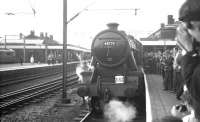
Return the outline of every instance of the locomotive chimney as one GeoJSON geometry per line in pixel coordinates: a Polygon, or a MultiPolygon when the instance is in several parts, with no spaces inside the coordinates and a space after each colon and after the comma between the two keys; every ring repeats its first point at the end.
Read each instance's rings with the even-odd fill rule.
{"type": "Polygon", "coordinates": [[[117,23],[108,23],[107,25],[109,29],[114,30],[118,30],[118,28],[119,24],[117,23]]]}

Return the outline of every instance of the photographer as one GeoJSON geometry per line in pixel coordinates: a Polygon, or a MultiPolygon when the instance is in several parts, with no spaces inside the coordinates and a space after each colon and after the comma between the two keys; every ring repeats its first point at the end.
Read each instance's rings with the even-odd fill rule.
{"type": "Polygon", "coordinates": [[[192,101],[191,105],[194,110],[195,117],[194,121],[200,121],[200,52],[199,54],[200,46],[200,0],[187,0],[181,7],[179,13],[179,18],[182,22],[177,29],[177,42],[180,47],[184,50],[186,51],[186,53],[182,58],[181,66],[182,68],[182,73],[184,80],[185,83],[188,89],[188,91],[191,96],[192,101]]]}

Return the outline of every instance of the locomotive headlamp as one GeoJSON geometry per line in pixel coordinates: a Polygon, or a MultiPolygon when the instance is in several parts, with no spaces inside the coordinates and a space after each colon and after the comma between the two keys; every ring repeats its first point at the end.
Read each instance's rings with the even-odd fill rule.
{"type": "Polygon", "coordinates": [[[126,82],[125,81],[125,80],[124,76],[118,75],[119,76],[115,76],[115,83],[117,84],[126,82]]]}

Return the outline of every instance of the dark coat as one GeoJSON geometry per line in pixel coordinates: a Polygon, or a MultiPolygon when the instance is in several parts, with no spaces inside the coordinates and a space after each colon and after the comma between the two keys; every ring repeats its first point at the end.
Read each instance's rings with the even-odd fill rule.
{"type": "Polygon", "coordinates": [[[189,53],[187,53],[184,57],[183,55],[181,64],[182,68],[182,72],[185,84],[187,85],[189,92],[192,97],[192,105],[195,111],[195,115],[200,121],[200,57],[199,55],[195,55],[191,52],[189,53]]]}

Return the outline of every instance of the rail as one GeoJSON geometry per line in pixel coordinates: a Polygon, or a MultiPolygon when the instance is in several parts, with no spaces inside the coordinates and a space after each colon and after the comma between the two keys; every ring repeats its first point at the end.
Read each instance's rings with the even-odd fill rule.
{"type": "MultiPolygon", "coordinates": [[[[1,101],[0,109],[1,111],[13,105],[15,105],[34,98],[45,94],[51,92],[62,89],[62,78],[58,78],[58,79],[41,84],[40,84],[26,88],[22,89],[21,91],[19,90],[9,93],[5,94],[0,96],[1,101]],[[15,97],[13,99],[13,96],[17,96],[15,97]]],[[[77,80],[78,78],[79,77],[74,74],[69,76],[68,77],[68,82],[66,87],[73,86],[71,85],[79,84],[73,80],[77,80]]]]}

